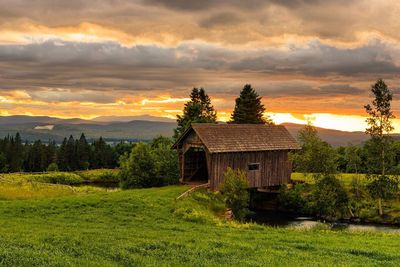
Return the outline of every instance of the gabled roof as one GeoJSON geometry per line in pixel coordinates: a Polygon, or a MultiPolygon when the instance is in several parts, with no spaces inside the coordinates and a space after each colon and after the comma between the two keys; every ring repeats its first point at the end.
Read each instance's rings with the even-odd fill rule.
{"type": "Polygon", "coordinates": [[[252,124],[217,124],[195,123],[176,141],[173,147],[177,148],[180,143],[186,138],[191,131],[195,131],[210,153],[233,152],[256,151],[291,150],[300,149],[299,145],[296,141],[290,134],[284,126],[276,125],[252,124]]]}

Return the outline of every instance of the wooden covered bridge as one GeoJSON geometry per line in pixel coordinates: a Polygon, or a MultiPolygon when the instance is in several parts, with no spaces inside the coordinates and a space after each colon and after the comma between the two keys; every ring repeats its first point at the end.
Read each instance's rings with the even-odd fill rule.
{"type": "Polygon", "coordinates": [[[223,181],[224,177],[224,173],[228,167],[235,169],[243,169],[247,174],[248,182],[250,188],[266,188],[281,185],[289,182],[292,168],[292,164],[288,157],[288,151],[299,149],[299,145],[284,126],[256,124],[210,124],[198,123],[191,126],[177,141],[174,146],[179,152],[181,182],[209,182],[209,185],[212,190],[218,190],[219,186],[223,181]]]}

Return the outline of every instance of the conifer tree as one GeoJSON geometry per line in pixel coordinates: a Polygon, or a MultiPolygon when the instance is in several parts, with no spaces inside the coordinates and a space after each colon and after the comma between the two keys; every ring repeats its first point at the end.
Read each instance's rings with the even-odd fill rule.
{"type": "Polygon", "coordinates": [[[90,147],[88,143],[84,134],[85,133],[82,133],[79,140],[77,140],[76,150],[78,161],[78,169],[83,170],[88,169],[89,167],[89,161],[90,147]]]}
{"type": "Polygon", "coordinates": [[[62,143],[58,151],[57,156],[57,164],[59,168],[59,169],[63,171],[68,170],[67,162],[66,158],[66,154],[67,138],[64,138],[62,143]]]}
{"type": "Polygon", "coordinates": [[[234,110],[232,114],[230,123],[239,124],[272,124],[272,121],[268,118],[264,117],[265,108],[261,101],[262,97],[260,97],[256,91],[252,88],[250,84],[246,84],[242,90],[239,97],[237,98],[234,110]]]}
{"type": "Polygon", "coordinates": [[[70,135],[65,148],[65,156],[67,167],[67,171],[68,169],[70,171],[78,169],[76,167],[77,163],[76,156],[76,146],[75,141],[72,135],[70,135]]]}
{"type": "Polygon", "coordinates": [[[93,168],[108,168],[112,166],[114,161],[113,152],[110,146],[106,143],[102,137],[101,136],[98,140],[93,143],[93,154],[92,154],[90,166],[93,168]]]}
{"type": "Polygon", "coordinates": [[[12,172],[16,172],[21,171],[23,162],[23,147],[21,138],[19,133],[17,132],[15,136],[15,138],[11,138],[10,149],[9,153],[10,161],[10,171],[12,172]]]}
{"type": "Polygon", "coordinates": [[[215,123],[217,119],[217,114],[213,106],[212,106],[210,97],[208,96],[203,88],[193,88],[190,96],[190,100],[184,105],[183,115],[178,115],[177,118],[178,127],[175,130],[174,138],[176,139],[189,128],[191,123],[215,123]]]}
{"type": "Polygon", "coordinates": [[[0,173],[5,172],[7,172],[8,169],[7,162],[6,158],[2,152],[0,152],[0,173]]]}
{"type": "MultiPolygon", "coordinates": [[[[57,157],[56,158],[57,147],[56,142],[53,140],[52,142],[50,139],[46,150],[47,153],[48,163],[49,166],[52,163],[56,163],[57,157]]],[[[46,168],[48,167],[47,165],[46,168]]]]}

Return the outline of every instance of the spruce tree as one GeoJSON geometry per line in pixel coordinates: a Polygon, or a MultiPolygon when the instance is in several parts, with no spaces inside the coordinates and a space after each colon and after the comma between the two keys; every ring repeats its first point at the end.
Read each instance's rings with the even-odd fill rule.
{"type": "Polygon", "coordinates": [[[177,139],[181,134],[185,132],[188,127],[193,123],[215,123],[217,119],[217,114],[213,106],[212,106],[210,97],[208,96],[203,88],[193,88],[190,96],[190,100],[184,105],[183,115],[177,115],[177,120],[178,126],[175,130],[174,138],[177,139]]]}
{"type": "Polygon", "coordinates": [[[21,171],[23,162],[23,146],[21,138],[19,133],[17,132],[15,136],[15,138],[11,137],[9,145],[8,157],[9,161],[9,168],[11,172],[16,172],[21,171]]]}
{"type": "Polygon", "coordinates": [[[113,166],[114,158],[112,148],[105,141],[101,136],[98,140],[93,143],[93,154],[91,158],[91,161],[90,166],[93,168],[109,168],[113,166]]]}
{"type": "Polygon", "coordinates": [[[2,152],[0,152],[0,173],[7,172],[8,169],[7,162],[6,158],[2,152]]]}
{"type": "Polygon", "coordinates": [[[67,138],[64,138],[62,143],[58,151],[57,156],[57,164],[59,168],[59,169],[63,171],[68,170],[67,162],[66,158],[66,154],[67,138]]]}
{"type": "Polygon", "coordinates": [[[84,133],[82,133],[79,140],[77,142],[77,151],[76,151],[78,159],[78,169],[83,170],[88,169],[89,167],[89,159],[90,147],[85,137],[84,133]]]}
{"type": "Polygon", "coordinates": [[[232,114],[230,123],[241,124],[272,124],[272,121],[268,118],[264,117],[265,108],[261,101],[262,97],[260,97],[256,91],[252,88],[250,84],[246,84],[242,90],[239,97],[237,98],[234,110],[232,114]]]}
{"type": "Polygon", "coordinates": [[[47,163],[46,169],[51,163],[56,163],[57,157],[56,153],[57,151],[57,146],[55,141],[53,140],[52,142],[50,139],[46,150],[48,162],[47,163]]]}
{"type": "Polygon", "coordinates": [[[77,169],[76,147],[75,141],[72,135],[71,134],[67,142],[65,150],[65,157],[67,166],[67,170],[72,171],[77,169]]]}

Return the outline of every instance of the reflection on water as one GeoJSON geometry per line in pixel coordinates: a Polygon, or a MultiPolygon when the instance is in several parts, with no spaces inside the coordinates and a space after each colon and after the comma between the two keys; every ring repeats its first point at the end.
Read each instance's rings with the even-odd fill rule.
{"type": "Polygon", "coordinates": [[[287,213],[278,211],[258,211],[253,213],[249,216],[249,220],[261,224],[277,227],[283,227],[299,229],[312,229],[318,227],[322,227],[327,229],[336,230],[361,231],[379,232],[396,233],[400,233],[400,227],[393,226],[377,225],[356,224],[350,223],[327,223],[319,221],[315,218],[311,217],[298,216],[294,214],[287,213]]]}

